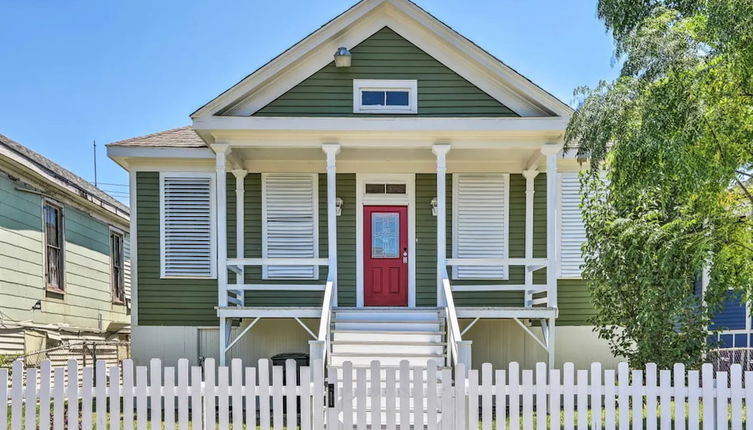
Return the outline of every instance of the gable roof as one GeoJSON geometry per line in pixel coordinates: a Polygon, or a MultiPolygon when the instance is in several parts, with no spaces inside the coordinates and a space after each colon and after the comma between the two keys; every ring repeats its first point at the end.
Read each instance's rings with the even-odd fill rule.
{"type": "Polygon", "coordinates": [[[193,129],[190,125],[182,127],[171,129],[142,136],[126,139],[108,144],[107,146],[128,147],[159,147],[182,148],[203,148],[207,146],[206,144],[193,129]]]}
{"type": "Polygon", "coordinates": [[[92,199],[100,201],[99,206],[104,208],[117,215],[127,219],[129,215],[129,208],[119,201],[84,179],[47,158],[23,145],[1,134],[0,135],[0,146],[7,149],[13,154],[18,156],[15,161],[20,162],[25,168],[32,166],[36,168],[51,179],[77,191],[77,195],[86,199],[90,202],[96,204],[92,199]]]}
{"type": "Polygon", "coordinates": [[[528,79],[409,0],[362,0],[285,51],[191,114],[193,120],[219,114],[240,115],[250,115],[295,85],[332,61],[332,55],[339,46],[350,48],[386,25],[440,61],[455,59],[455,71],[523,116],[570,116],[572,108],[528,79]],[[242,110],[232,111],[241,103],[247,104],[242,110]],[[479,84],[482,78],[486,81],[479,84]]]}

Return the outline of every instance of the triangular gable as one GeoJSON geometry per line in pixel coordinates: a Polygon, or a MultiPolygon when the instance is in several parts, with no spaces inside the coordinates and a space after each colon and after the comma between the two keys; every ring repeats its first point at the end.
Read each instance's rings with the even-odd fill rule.
{"type": "Polygon", "coordinates": [[[343,46],[351,50],[386,26],[429,56],[442,64],[502,105],[519,115],[528,117],[557,116],[569,116],[572,112],[571,108],[524,77],[408,0],[363,0],[316,31],[220,95],[192,114],[194,119],[217,115],[246,116],[253,115],[274,102],[332,62],[334,52],[339,47],[343,46]]]}
{"type": "Polygon", "coordinates": [[[270,103],[252,114],[258,116],[336,116],[365,115],[353,113],[353,79],[383,79],[414,80],[418,82],[418,116],[469,116],[492,117],[518,116],[515,112],[462,77],[389,28],[384,27],[352,49],[352,66],[345,68],[337,68],[333,61],[270,103]]]}

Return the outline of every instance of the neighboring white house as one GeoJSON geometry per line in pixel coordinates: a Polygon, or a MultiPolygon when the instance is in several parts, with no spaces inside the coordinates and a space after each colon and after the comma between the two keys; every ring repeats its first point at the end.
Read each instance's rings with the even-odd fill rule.
{"type": "Polygon", "coordinates": [[[103,359],[112,364],[129,356],[130,319],[129,212],[126,206],[88,182],[41,155],[0,134],[0,355],[22,357],[26,365],[35,366],[40,360],[49,358],[57,365],[64,365],[68,359],[73,358],[91,363],[93,359],[103,359]]]}

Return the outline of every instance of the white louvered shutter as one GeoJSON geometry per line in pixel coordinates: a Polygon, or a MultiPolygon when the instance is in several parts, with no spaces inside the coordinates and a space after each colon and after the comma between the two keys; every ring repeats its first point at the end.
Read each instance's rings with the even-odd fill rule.
{"type": "MultiPolygon", "coordinates": [[[[454,209],[454,228],[453,253],[455,258],[508,258],[508,174],[455,174],[453,203],[454,209]]],[[[472,266],[454,266],[454,279],[508,279],[508,267],[472,266]]]]}
{"type": "MultiPolygon", "coordinates": [[[[264,201],[265,219],[264,256],[268,258],[316,258],[318,253],[317,232],[317,174],[264,174],[264,201]]],[[[313,279],[318,277],[318,267],[308,265],[306,266],[266,266],[263,271],[266,279],[313,279]]]]}
{"type": "Polygon", "coordinates": [[[163,234],[163,277],[215,277],[214,232],[215,230],[213,209],[213,179],[209,176],[170,176],[162,177],[162,221],[161,226],[163,234]]]}
{"type": "Polygon", "coordinates": [[[560,204],[561,210],[559,226],[560,268],[560,278],[581,278],[581,267],[584,262],[582,255],[581,246],[586,240],[585,230],[580,207],[581,200],[580,191],[580,183],[578,173],[572,172],[560,173],[560,204]]]}

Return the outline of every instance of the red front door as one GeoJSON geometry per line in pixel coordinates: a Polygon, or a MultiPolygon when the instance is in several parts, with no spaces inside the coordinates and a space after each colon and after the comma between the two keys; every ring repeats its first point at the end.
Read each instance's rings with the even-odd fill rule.
{"type": "Polygon", "coordinates": [[[364,206],[364,241],[364,306],[408,306],[408,269],[407,206],[364,206]]]}

